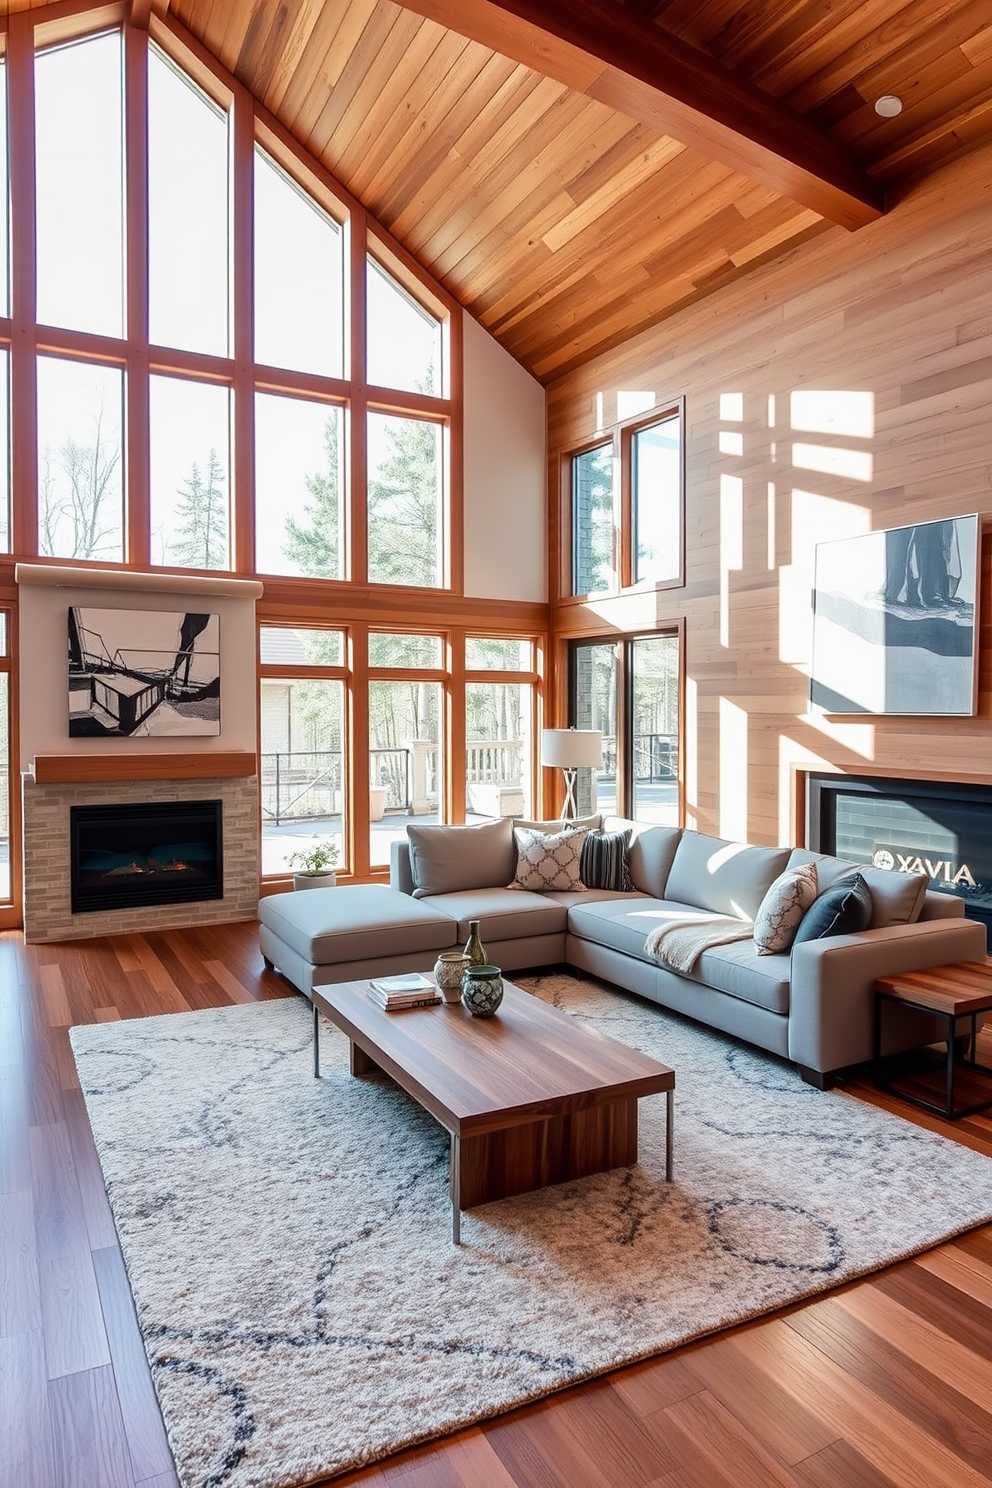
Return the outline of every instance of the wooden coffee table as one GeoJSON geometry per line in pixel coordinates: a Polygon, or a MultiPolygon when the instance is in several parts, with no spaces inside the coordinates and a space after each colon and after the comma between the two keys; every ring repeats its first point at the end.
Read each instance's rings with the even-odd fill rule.
{"type": "Polygon", "coordinates": [[[636,1162],[638,1097],[666,1092],[666,1180],[672,1180],[674,1070],[600,1033],[507,982],[499,1012],[490,1019],[474,1018],[458,1003],[387,1013],[367,998],[367,981],[327,985],[313,991],[315,1077],[319,1077],[318,1018],[322,1013],[350,1038],[350,1072],[356,1077],[385,1071],[451,1134],[450,1182],[453,1242],[460,1243],[460,1213],[476,1205],[636,1162]]]}

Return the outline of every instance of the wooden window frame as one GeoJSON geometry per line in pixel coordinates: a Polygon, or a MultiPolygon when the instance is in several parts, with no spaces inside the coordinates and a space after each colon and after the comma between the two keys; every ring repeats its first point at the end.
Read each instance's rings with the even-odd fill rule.
{"type": "Polygon", "coordinates": [[[686,686],[685,621],[680,618],[651,629],[641,629],[619,634],[590,633],[572,636],[567,640],[565,656],[567,707],[567,724],[574,726],[576,721],[576,684],[574,658],[578,647],[611,646],[617,650],[617,688],[616,713],[618,724],[616,776],[617,815],[632,816],[634,784],[632,769],[633,723],[633,691],[632,650],[637,641],[676,637],[679,657],[677,688],[678,728],[677,822],[681,828],[685,822],[685,784],[686,686]]]}
{"type": "Polygon", "coordinates": [[[686,482],[685,471],[686,406],[684,396],[676,396],[653,407],[598,431],[597,436],[558,453],[558,497],[560,541],[555,603],[562,606],[579,606],[624,595],[685,587],[686,482]],[[632,453],[636,434],[676,416],[679,420],[680,448],[679,504],[679,573],[673,579],[634,581],[634,530],[632,453]],[[618,580],[617,588],[589,593],[573,593],[575,569],[574,470],[576,460],[590,452],[610,446],[614,467],[612,569],[618,580]]]}

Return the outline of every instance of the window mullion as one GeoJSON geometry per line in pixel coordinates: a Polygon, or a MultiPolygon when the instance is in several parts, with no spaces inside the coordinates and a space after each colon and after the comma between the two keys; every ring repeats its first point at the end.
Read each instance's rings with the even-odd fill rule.
{"type": "Polygon", "coordinates": [[[257,571],[254,513],[254,449],[255,427],[254,407],[253,248],[255,139],[254,134],[254,102],[245,88],[234,85],[232,103],[233,116],[230,197],[232,204],[232,327],[234,362],[232,457],[232,495],[233,538],[231,560],[235,572],[253,573],[257,571]]]}
{"type": "Polygon", "coordinates": [[[124,106],[126,187],[125,191],[126,375],[125,408],[126,427],[125,508],[125,557],[130,564],[145,568],[150,562],[150,445],[148,325],[148,280],[144,267],[148,261],[148,134],[147,111],[148,89],[148,33],[126,25],[124,63],[125,101],[124,106]]]}
{"type": "Polygon", "coordinates": [[[349,357],[348,373],[351,383],[351,403],[347,419],[346,458],[348,500],[344,510],[345,528],[343,551],[345,564],[345,577],[356,583],[368,583],[368,403],[366,321],[367,288],[366,284],[367,224],[364,211],[355,207],[350,214],[346,228],[347,242],[345,300],[345,313],[350,316],[346,341],[349,357]]]}
{"type": "Polygon", "coordinates": [[[8,73],[9,177],[11,208],[12,301],[11,306],[11,470],[12,480],[11,551],[32,554],[38,551],[38,518],[36,494],[38,487],[37,399],[35,330],[36,316],[35,173],[34,24],[31,12],[20,12],[9,16],[6,55],[8,73]]]}

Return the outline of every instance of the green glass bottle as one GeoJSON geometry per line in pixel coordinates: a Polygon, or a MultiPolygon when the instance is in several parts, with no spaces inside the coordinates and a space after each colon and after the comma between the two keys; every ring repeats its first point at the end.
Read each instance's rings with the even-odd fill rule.
{"type": "Polygon", "coordinates": [[[480,922],[472,919],[469,923],[469,936],[464,949],[464,953],[469,959],[471,965],[479,966],[488,965],[488,958],[480,937],[479,930],[480,922]]]}

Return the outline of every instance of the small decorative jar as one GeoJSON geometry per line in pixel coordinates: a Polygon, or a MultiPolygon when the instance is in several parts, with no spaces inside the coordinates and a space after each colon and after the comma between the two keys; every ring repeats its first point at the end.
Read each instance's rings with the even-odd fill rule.
{"type": "Polygon", "coordinates": [[[500,968],[489,965],[474,965],[466,968],[463,974],[461,984],[461,999],[463,1004],[472,1015],[478,1017],[489,1017],[495,1014],[503,998],[503,983],[500,968]]]}
{"type": "Polygon", "coordinates": [[[463,974],[470,964],[469,958],[461,951],[445,951],[440,953],[434,967],[434,975],[437,986],[445,1002],[454,1004],[459,1002],[461,997],[461,987],[463,974]]]}

